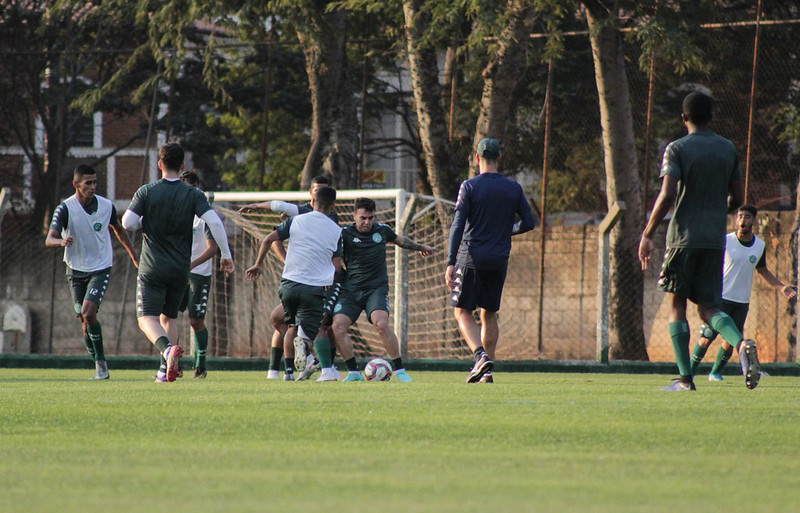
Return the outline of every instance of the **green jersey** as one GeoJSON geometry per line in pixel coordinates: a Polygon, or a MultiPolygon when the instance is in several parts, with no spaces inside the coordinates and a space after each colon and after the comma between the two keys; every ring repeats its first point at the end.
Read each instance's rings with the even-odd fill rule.
{"type": "Polygon", "coordinates": [[[678,188],[673,215],[668,227],[666,242],[668,248],[692,248],[725,249],[727,202],[730,182],[741,178],[738,153],[732,142],[712,132],[695,132],[670,143],[665,150],[660,177],[671,175],[678,179],[678,188]]]}
{"type": "Polygon", "coordinates": [[[357,230],[355,224],[345,226],[342,230],[343,254],[344,265],[346,269],[346,284],[353,290],[373,289],[383,285],[388,285],[388,275],[386,261],[386,244],[392,242],[397,238],[397,234],[387,225],[380,223],[374,223],[371,232],[367,234],[363,234],[357,230]]]}
{"type": "Polygon", "coordinates": [[[142,217],[143,244],[140,259],[139,274],[152,274],[162,276],[188,275],[191,258],[194,217],[200,217],[212,208],[203,192],[180,181],[161,179],[155,182],[142,186],[135,194],[128,209],[142,217]]]}

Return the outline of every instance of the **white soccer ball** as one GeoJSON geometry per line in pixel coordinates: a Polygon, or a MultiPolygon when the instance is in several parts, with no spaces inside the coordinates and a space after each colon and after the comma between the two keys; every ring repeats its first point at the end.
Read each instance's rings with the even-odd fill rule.
{"type": "Polygon", "coordinates": [[[392,374],[392,368],[389,362],[381,358],[374,358],[367,363],[364,370],[366,380],[371,381],[390,381],[392,374]]]}

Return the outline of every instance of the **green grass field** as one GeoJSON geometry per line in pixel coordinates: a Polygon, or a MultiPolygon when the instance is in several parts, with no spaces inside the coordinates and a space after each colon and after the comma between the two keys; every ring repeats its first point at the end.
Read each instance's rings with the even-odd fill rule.
{"type": "Polygon", "coordinates": [[[152,384],[149,371],[113,371],[108,382],[89,382],[89,370],[0,369],[0,511],[7,512],[313,512],[336,511],[425,512],[788,512],[800,504],[800,380],[795,377],[765,377],[758,389],[748,392],[739,378],[720,383],[698,382],[698,393],[665,393],[658,389],[670,382],[664,375],[497,373],[495,385],[464,384],[465,373],[415,372],[416,383],[290,383],[267,381],[263,372],[211,372],[204,382],[185,378],[172,384],[152,384]]]}

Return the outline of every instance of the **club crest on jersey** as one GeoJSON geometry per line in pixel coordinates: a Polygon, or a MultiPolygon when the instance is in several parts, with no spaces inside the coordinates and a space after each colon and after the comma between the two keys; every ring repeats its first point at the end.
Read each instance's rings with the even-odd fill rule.
{"type": "Polygon", "coordinates": [[[96,232],[100,232],[102,228],[102,223],[98,222],[93,224],[93,228],[96,232]]]}
{"type": "Polygon", "coordinates": [[[373,233],[372,238],[373,242],[378,243],[382,242],[382,236],[378,233],[373,233]]]}
{"type": "Polygon", "coordinates": [[[750,263],[752,264],[756,264],[757,260],[756,256],[754,255],[750,255],[749,258],[750,263]]]}

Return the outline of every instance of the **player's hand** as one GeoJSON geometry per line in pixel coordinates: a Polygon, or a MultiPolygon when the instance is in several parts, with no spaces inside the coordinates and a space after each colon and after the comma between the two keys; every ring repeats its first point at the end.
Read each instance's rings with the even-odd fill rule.
{"type": "Polygon", "coordinates": [[[71,247],[74,241],[74,235],[70,235],[63,239],[61,245],[64,247],[71,247]]]}
{"type": "Polygon", "coordinates": [[[648,268],[650,259],[654,250],[654,243],[650,238],[643,235],[641,239],[638,252],[639,260],[641,264],[641,269],[645,272],[648,268]]]}
{"type": "Polygon", "coordinates": [[[455,265],[448,265],[445,274],[445,281],[447,286],[451,289],[453,289],[454,285],[455,269],[455,265]]]}
{"type": "Polygon", "coordinates": [[[254,205],[256,204],[248,204],[243,206],[238,210],[238,214],[243,214],[252,212],[259,209],[260,208],[254,205]]]}
{"type": "Polygon", "coordinates": [[[797,287],[792,285],[784,285],[783,289],[782,287],[782,292],[785,296],[786,297],[790,299],[796,297],[797,293],[797,287]]]}
{"type": "Polygon", "coordinates": [[[234,272],[234,264],[232,259],[220,258],[220,267],[225,273],[227,277],[234,272]]]}
{"type": "Polygon", "coordinates": [[[262,271],[260,267],[261,266],[254,265],[246,270],[246,277],[248,281],[252,281],[260,276],[260,275],[262,271]]]}
{"type": "Polygon", "coordinates": [[[431,246],[426,246],[423,250],[419,252],[422,257],[426,257],[434,253],[435,252],[435,248],[431,246]]]}

